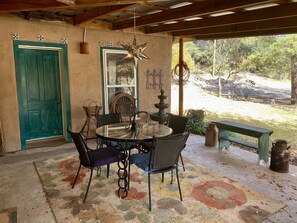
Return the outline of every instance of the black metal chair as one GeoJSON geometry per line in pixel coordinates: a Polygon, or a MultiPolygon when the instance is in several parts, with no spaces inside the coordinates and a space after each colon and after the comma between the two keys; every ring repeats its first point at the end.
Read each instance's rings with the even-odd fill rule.
{"type": "MultiPolygon", "coordinates": [[[[189,118],[172,114],[168,114],[167,126],[171,128],[173,130],[172,135],[176,135],[183,134],[186,130],[187,123],[189,118]]],[[[182,155],[180,155],[180,159],[182,164],[183,169],[185,172],[185,168],[183,160],[182,155]]],[[[183,146],[186,147],[186,145],[183,146]]]]}
{"type": "Polygon", "coordinates": [[[77,150],[79,154],[80,165],[79,166],[75,179],[73,183],[72,188],[74,188],[77,179],[80,171],[82,165],[83,166],[91,170],[90,176],[87,188],[83,202],[85,202],[87,197],[92,178],[93,173],[93,169],[97,169],[102,166],[107,165],[107,177],[109,176],[109,172],[110,164],[118,161],[123,159],[122,155],[118,151],[111,147],[105,147],[94,150],[89,149],[82,137],[81,133],[77,133],[73,132],[68,128],[67,129],[68,133],[70,134],[72,138],[77,150]]]}
{"type": "Polygon", "coordinates": [[[180,154],[183,149],[187,139],[188,139],[189,133],[185,133],[180,135],[158,138],[154,139],[153,146],[151,150],[147,153],[137,153],[132,155],[128,158],[129,162],[128,174],[128,178],[130,181],[130,165],[134,164],[138,167],[144,171],[148,173],[148,182],[149,204],[149,209],[151,212],[151,189],[150,176],[151,174],[164,173],[170,171],[176,170],[176,175],[179,191],[180,199],[182,202],[182,195],[178,175],[178,161],[180,154]]]}
{"type": "MultiPolygon", "coordinates": [[[[96,117],[97,119],[97,127],[98,127],[110,124],[120,123],[121,121],[121,114],[119,113],[110,113],[108,114],[101,114],[96,117]]],[[[117,144],[116,142],[112,142],[100,139],[98,139],[97,143],[97,147],[104,145],[112,146],[116,146],[117,144]]]]}
{"type": "Polygon", "coordinates": [[[97,115],[97,127],[104,126],[104,125],[113,124],[121,122],[121,114],[119,113],[112,113],[108,114],[103,114],[97,115]]]}

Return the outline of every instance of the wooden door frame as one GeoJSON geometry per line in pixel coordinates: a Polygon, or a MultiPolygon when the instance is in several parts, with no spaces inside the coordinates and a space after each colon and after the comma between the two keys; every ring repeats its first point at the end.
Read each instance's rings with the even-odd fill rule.
{"type": "Polygon", "coordinates": [[[23,111],[21,107],[22,91],[17,87],[21,85],[21,79],[19,76],[20,73],[19,66],[17,66],[18,56],[19,49],[47,50],[53,50],[58,52],[59,60],[60,78],[62,109],[63,135],[67,142],[71,142],[71,136],[67,132],[67,126],[71,127],[71,120],[70,99],[69,86],[68,63],[68,50],[66,44],[51,43],[39,42],[25,41],[13,40],[14,57],[15,61],[17,94],[18,99],[19,121],[20,134],[21,142],[21,148],[22,150],[26,149],[25,126],[25,121],[23,115],[23,111]]]}

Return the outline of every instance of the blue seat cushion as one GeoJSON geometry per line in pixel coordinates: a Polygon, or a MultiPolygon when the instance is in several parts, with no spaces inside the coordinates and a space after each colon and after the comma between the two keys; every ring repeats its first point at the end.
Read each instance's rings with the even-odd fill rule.
{"type": "Polygon", "coordinates": [[[138,154],[134,154],[130,156],[129,157],[128,159],[131,164],[135,164],[136,166],[140,168],[146,172],[149,172],[149,165],[150,153],[136,153],[138,154]]]}
{"type": "Polygon", "coordinates": [[[105,147],[89,151],[90,156],[93,161],[93,167],[96,167],[105,165],[116,162],[119,160],[123,159],[123,155],[118,152],[118,151],[111,147],[105,147]]]}

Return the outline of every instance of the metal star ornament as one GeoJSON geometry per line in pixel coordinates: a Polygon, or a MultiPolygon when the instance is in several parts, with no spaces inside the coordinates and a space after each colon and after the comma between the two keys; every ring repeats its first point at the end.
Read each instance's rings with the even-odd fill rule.
{"type": "Polygon", "coordinates": [[[138,60],[147,59],[149,59],[149,57],[142,52],[146,49],[146,47],[147,43],[142,43],[144,44],[137,45],[136,38],[134,35],[133,43],[132,44],[126,43],[128,44],[118,44],[124,48],[128,51],[128,55],[124,58],[127,59],[133,58],[134,60],[134,65],[137,66],[138,62],[138,60]]]}

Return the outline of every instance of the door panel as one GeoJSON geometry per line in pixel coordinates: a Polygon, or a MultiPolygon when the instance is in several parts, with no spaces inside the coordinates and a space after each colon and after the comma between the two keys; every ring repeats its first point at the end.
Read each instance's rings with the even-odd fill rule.
{"type": "Polygon", "coordinates": [[[23,80],[21,86],[23,92],[22,97],[24,112],[26,136],[26,140],[46,137],[63,135],[62,113],[59,66],[59,56],[57,51],[43,50],[21,49],[21,60],[20,69],[22,72],[22,78],[23,80]]]}

